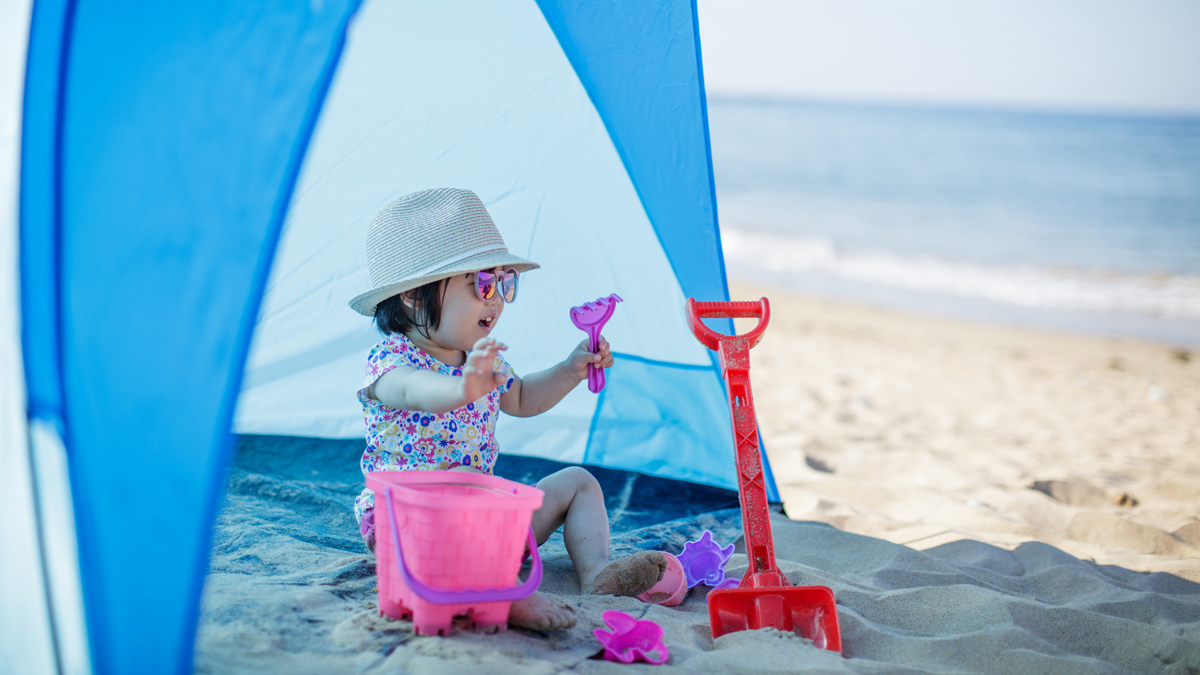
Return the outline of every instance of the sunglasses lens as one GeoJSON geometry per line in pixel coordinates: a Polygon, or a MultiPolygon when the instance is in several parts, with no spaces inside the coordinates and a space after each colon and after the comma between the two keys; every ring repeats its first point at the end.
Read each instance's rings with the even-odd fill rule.
{"type": "Polygon", "coordinates": [[[484,272],[482,271],[477,273],[476,286],[478,295],[482,300],[487,301],[491,300],[495,295],[496,289],[497,276],[490,272],[484,272]]]}
{"type": "Polygon", "coordinates": [[[503,290],[503,296],[506,303],[513,303],[517,295],[519,275],[516,270],[510,269],[505,271],[502,284],[503,290]]]}

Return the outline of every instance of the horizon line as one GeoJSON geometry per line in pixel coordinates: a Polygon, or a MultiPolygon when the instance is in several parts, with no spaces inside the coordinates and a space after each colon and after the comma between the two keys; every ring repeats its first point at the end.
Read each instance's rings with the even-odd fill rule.
{"type": "Polygon", "coordinates": [[[976,101],[960,99],[924,99],[913,97],[864,97],[792,93],[723,91],[710,89],[705,96],[710,101],[740,102],[767,105],[825,104],[836,105],[974,112],[992,112],[1121,118],[1144,118],[1148,119],[1200,121],[1200,109],[1176,109],[1109,106],[1077,106],[1013,102],[1009,103],[976,101]]]}

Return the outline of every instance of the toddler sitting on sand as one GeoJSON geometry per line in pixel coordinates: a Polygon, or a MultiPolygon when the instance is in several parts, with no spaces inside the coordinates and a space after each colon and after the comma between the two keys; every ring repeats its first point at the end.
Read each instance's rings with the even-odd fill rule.
{"type": "MultiPolygon", "coordinates": [[[[519,275],[540,266],[510,254],[484,205],[472,191],[447,188],[423,191],[401,197],[386,205],[372,220],[366,241],[369,272],[373,289],[352,299],[350,307],[373,319],[386,338],[369,352],[364,386],[357,392],[365,413],[367,446],[361,460],[362,471],[457,470],[491,474],[499,449],[493,433],[499,411],[525,418],[552,408],[586,376],[588,363],[607,368],[614,362],[608,343],[601,337],[599,354],[589,353],[586,339],[559,364],[521,379],[499,352],[508,348],[490,337],[506,305],[516,299],[519,275]]],[[[595,478],[582,467],[571,467],[541,479],[536,486],[545,492],[544,505],[533,514],[532,525],[539,545],[563,525],[565,544],[584,593],[636,596],[655,586],[667,567],[662,552],[648,551],[610,562],[608,520],[601,489],[595,478]]],[[[575,625],[573,609],[537,593],[511,605],[509,625],[548,631],[575,625]]],[[[369,489],[357,497],[354,510],[367,545],[374,551],[374,499],[369,489]]]]}

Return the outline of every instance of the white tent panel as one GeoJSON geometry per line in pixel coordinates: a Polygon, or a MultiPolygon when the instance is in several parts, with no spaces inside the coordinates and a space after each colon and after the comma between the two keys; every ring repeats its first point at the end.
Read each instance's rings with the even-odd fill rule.
{"type": "MultiPolygon", "coordinates": [[[[363,242],[370,219],[380,206],[400,194],[438,186],[466,187],[477,192],[488,207],[512,251],[544,266],[523,276],[519,301],[506,308],[495,335],[510,345],[506,357],[522,375],[559,362],[585,335],[568,321],[569,307],[616,291],[625,299],[604,332],[617,352],[662,361],[708,366],[710,356],[686,330],[683,293],[601,119],[533,0],[476,3],[470,11],[437,3],[366,3],[352,25],[344,54],[308,152],[277,255],[248,362],[235,431],[351,438],[362,434],[361,410],[355,398],[367,351],[380,338],[368,321],[345,306],[348,299],[369,287],[363,242]]],[[[581,460],[597,399],[582,385],[550,412],[527,420],[502,419],[499,435],[503,451],[574,461],[581,460]]]]}
{"type": "Polygon", "coordinates": [[[55,632],[61,674],[82,675],[92,672],[84,610],[74,509],[65,448],[57,431],[48,423],[35,420],[31,425],[31,441],[33,446],[38,500],[44,541],[55,632]]]}
{"type": "Polygon", "coordinates": [[[0,515],[0,665],[2,672],[38,674],[56,672],[56,661],[39,547],[33,476],[29,461],[24,379],[20,338],[18,259],[18,186],[22,95],[31,1],[14,0],[0,3],[0,515]]]}

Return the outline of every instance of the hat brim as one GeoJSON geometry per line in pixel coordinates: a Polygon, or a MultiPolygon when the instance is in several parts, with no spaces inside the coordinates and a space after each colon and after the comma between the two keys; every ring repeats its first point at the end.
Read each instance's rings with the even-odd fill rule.
{"type": "Polygon", "coordinates": [[[541,267],[537,264],[502,251],[483,253],[422,276],[404,280],[375,288],[353,298],[349,303],[350,307],[364,316],[373,317],[379,303],[393,296],[435,281],[459,275],[497,267],[513,268],[522,273],[541,267]]]}

